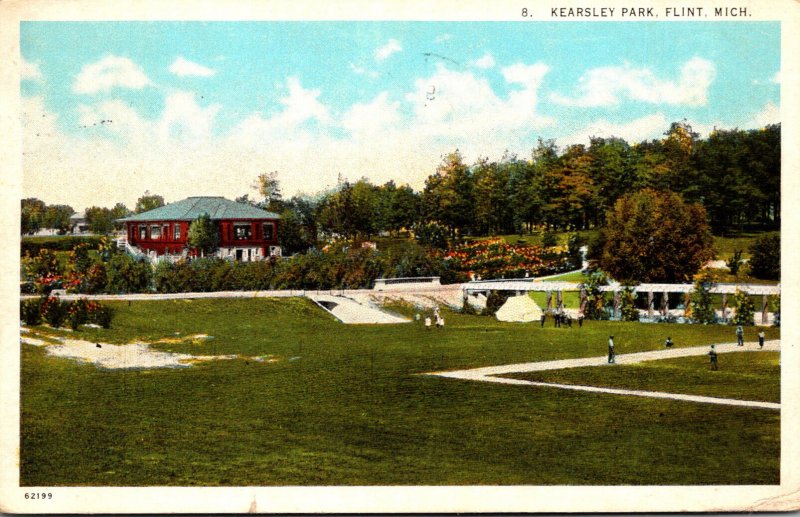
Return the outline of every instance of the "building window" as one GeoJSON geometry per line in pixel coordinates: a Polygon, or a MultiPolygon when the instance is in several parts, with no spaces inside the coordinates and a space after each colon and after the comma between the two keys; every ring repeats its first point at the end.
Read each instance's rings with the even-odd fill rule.
{"type": "Polygon", "coordinates": [[[274,225],[271,223],[264,223],[263,226],[263,236],[264,240],[272,240],[274,237],[274,225]]]}
{"type": "Polygon", "coordinates": [[[156,225],[151,225],[150,228],[150,239],[152,240],[156,239],[160,239],[161,235],[161,230],[160,226],[156,225]]]}
{"type": "Polygon", "coordinates": [[[180,232],[180,224],[176,222],[173,226],[173,230],[174,240],[179,242],[181,233],[180,232]]]}
{"type": "Polygon", "coordinates": [[[250,240],[252,237],[252,226],[249,224],[234,224],[233,231],[234,229],[234,240],[250,240]]]}
{"type": "Polygon", "coordinates": [[[144,240],[148,239],[147,238],[147,227],[144,225],[139,225],[139,239],[144,240]]]}

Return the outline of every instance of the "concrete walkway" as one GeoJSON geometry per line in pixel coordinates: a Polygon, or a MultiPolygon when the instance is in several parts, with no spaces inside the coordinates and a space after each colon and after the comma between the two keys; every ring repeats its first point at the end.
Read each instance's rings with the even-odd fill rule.
{"type": "MultiPolygon", "coordinates": [[[[443,377],[484,382],[566,389],[577,391],[658,398],[696,402],[779,410],[781,404],[761,401],[752,401],[671,393],[552,383],[539,382],[501,377],[499,375],[584,367],[614,367],[607,363],[607,356],[513,364],[454,371],[434,372],[424,374],[443,377]]],[[[707,345],[698,347],[686,347],[617,355],[616,364],[631,364],[654,360],[683,357],[706,355],[710,349],[707,345]]],[[[750,342],[739,348],[736,343],[718,344],[714,346],[718,354],[747,351],[752,352],[759,350],[757,343],[750,342]]],[[[764,351],[780,351],[780,340],[765,341],[764,351]]]]}
{"type": "Polygon", "coordinates": [[[318,295],[308,295],[309,298],[344,324],[388,324],[407,323],[411,320],[390,314],[379,309],[356,301],[347,297],[341,296],[335,296],[327,294],[322,294],[318,295]]]}

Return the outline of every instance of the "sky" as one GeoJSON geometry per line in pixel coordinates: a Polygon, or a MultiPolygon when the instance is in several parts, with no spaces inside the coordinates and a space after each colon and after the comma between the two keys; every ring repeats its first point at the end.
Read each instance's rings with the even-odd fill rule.
{"type": "Polygon", "coordinates": [[[131,209],[145,192],[162,195],[170,203],[192,195],[255,196],[252,186],[259,174],[276,170],[285,198],[298,193],[315,194],[335,186],[340,178],[355,181],[364,177],[377,184],[391,180],[420,190],[446,154],[458,149],[469,164],[481,157],[499,161],[507,152],[527,160],[539,138],[554,139],[559,146],[588,142],[591,136],[618,136],[632,143],[662,136],[673,121],[687,120],[703,137],[715,128],[749,129],[780,122],[780,24],[776,22],[391,22],[22,22],[20,29],[23,148],[23,196],[70,205],[77,210],[123,202],[131,209]]]}

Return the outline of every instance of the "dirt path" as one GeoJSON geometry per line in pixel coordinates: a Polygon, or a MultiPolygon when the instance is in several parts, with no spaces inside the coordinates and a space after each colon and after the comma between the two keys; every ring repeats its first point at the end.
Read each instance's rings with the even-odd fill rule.
{"type": "MultiPolygon", "coordinates": [[[[501,377],[499,375],[584,367],[614,367],[607,362],[607,355],[595,357],[513,364],[454,371],[434,372],[425,374],[443,377],[484,382],[565,389],[579,391],[667,399],[696,402],[779,410],[781,404],[761,401],[752,401],[672,393],[622,389],[591,386],[539,382],[501,377]]],[[[617,355],[615,364],[632,364],[646,361],[673,358],[706,355],[709,350],[708,345],[698,347],[686,347],[617,355]]],[[[715,348],[718,354],[746,351],[754,352],[759,350],[757,343],[750,342],[739,348],[736,343],[716,344],[715,348]]],[[[780,351],[780,340],[770,340],[765,343],[764,351],[780,351]]]]}

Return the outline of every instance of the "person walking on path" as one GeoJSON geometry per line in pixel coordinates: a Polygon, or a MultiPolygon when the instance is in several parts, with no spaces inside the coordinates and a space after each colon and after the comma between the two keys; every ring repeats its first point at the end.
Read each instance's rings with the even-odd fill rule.
{"type": "Polygon", "coordinates": [[[614,364],[615,362],[615,354],[613,336],[609,336],[608,345],[608,363],[610,364],[614,364]]]}
{"type": "Polygon", "coordinates": [[[738,325],[736,329],[737,342],[738,346],[743,346],[744,344],[744,339],[743,341],[744,334],[743,329],[741,325],[738,325]]]}
{"type": "Polygon", "coordinates": [[[667,348],[671,348],[673,345],[674,344],[670,337],[668,336],[665,342],[665,347],[667,348]]]}
{"type": "Polygon", "coordinates": [[[718,370],[717,357],[717,353],[715,349],[715,346],[712,344],[708,353],[708,354],[710,358],[710,364],[711,370],[718,370]]]}
{"type": "Polygon", "coordinates": [[[765,340],[765,334],[763,330],[760,330],[758,334],[759,349],[763,349],[764,344],[765,340]]]}

